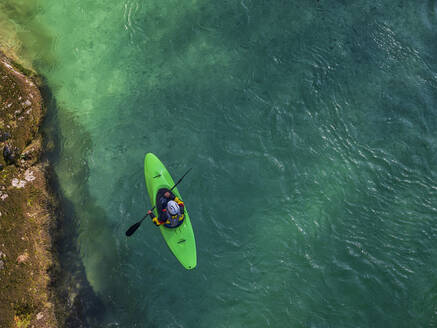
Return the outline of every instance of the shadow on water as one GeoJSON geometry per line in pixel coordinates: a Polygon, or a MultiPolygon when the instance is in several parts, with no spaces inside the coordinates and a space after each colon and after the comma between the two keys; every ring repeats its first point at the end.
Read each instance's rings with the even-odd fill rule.
{"type": "MultiPolygon", "coordinates": [[[[62,146],[62,137],[56,102],[49,88],[45,82],[42,92],[48,111],[43,128],[46,139],[46,152],[45,157],[50,161],[52,168],[49,182],[59,201],[59,206],[57,216],[56,232],[54,234],[54,246],[59,256],[59,265],[53,273],[53,283],[57,297],[56,311],[59,322],[65,322],[65,327],[97,327],[105,311],[102,300],[97,296],[87,279],[78,244],[79,234],[79,222],[80,214],[75,208],[73,201],[63,193],[56,173],[53,168],[61,162],[62,146]]],[[[87,166],[79,164],[84,161],[83,156],[79,153],[70,164],[76,170],[71,177],[77,185],[82,198],[87,200],[87,205],[93,203],[89,196],[82,180],[86,179],[87,171],[87,166]]],[[[75,143],[82,143],[77,145],[80,149],[87,148],[90,142],[89,138],[71,116],[69,123],[71,127],[82,136],[74,140],[75,143]]],[[[105,220],[105,213],[98,206],[90,206],[94,218],[100,218],[99,222],[103,225],[105,220]]]]}

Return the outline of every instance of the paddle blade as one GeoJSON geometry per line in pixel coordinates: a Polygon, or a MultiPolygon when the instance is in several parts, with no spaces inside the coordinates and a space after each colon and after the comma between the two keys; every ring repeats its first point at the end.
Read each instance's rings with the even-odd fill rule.
{"type": "Polygon", "coordinates": [[[131,226],[126,232],[126,236],[130,236],[138,229],[142,222],[142,220],[138,222],[131,226]]]}

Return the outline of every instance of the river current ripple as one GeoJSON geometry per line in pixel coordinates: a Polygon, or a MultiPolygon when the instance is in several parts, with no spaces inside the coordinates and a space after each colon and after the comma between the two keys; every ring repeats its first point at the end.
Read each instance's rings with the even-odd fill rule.
{"type": "Polygon", "coordinates": [[[216,3],[204,1],[117,1],[110,6],[103,1],[63,1],[41,0],[39,13],[33,17],[55,41],[50,47],[50,62],[46,50],[38,62],[56,97],[60,143],[56,168],[62,192],[75,209],[71,219],[79,227],[78,247],[88,280],[106,308],[100,327],[437,327],[436,247],[437,219],[437,70],[435,41],[437,18],[437,2],[385,1],[231,1],[216,3]],[[167,166],[175,179],[192,166],[193,170],[180,186],[194,227],[198,250],[198,269],[186,273],[169,252],[156,228],[148,221],[128,240],[123,232],[150,207],[145,188],[142,163],[145,152],[154,152],[167,166]]]}

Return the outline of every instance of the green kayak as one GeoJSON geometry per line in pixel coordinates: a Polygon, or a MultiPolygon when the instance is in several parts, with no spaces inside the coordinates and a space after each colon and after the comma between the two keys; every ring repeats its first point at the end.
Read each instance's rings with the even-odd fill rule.
{"type": "MultiPolygon", "coordinates": [[[[197,262],[196,248],[194,234],[187,210],[185,205],[185,217],[182,223],[178,226],[174,228],[169,228],[163,225],[159,227],[163,237],[171,251],[183,266],[187,269],[195,269],[197,262]]],[[[144,167],[146,184],[152,206],[156,206],[157,196],[158,192],[163,189],[170,189],[174,186],[174,182],[170,174],[160,160],[153,153],[147,153],[145,157],[144,167]]],[[[172,191],[179,199],[183,200],[176,186],[172,191]]],[[[158,216],[157,207],[154,210],[155,215],[158,216]]]]}

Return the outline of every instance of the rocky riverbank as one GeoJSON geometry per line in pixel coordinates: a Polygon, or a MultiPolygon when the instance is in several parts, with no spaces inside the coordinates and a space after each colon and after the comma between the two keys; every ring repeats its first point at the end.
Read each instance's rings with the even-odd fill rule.
{"type": "Polygon", "coordinates": [[[47,182],[47,163],[40,162],[42,150],[42,139],[40,128],[45,109],[38,85],[40,82],[34,73],[10,61],[4,54],[0,53],[0,327],[59,327],[55,315],[54,288],[51,287],[52,273],[56,271],[57,261],[53,245],[52,234],[56,221],[54,217],[56,202],[49,189],[47,182]]]}

